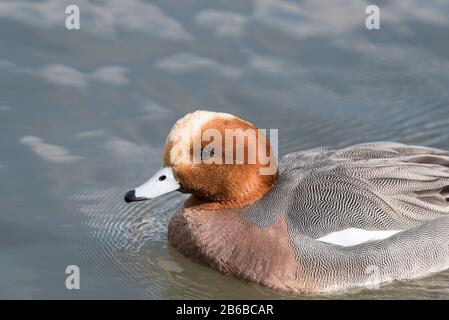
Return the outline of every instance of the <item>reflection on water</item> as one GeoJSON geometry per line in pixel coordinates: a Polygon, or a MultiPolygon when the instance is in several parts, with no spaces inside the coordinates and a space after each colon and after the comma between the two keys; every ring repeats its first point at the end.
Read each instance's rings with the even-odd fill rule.
{"type": "Polygon", "coordinates": [[[186,113],[200,108],[233,113],[251,121],[262,128],[279,128],[279,152],[283,153],[324,145],[342,146],[366,141],[389,140],[449,149],[449,21],[449,2],[381,1],[381,30],[369,31],[364,28],[364,3],[356,0],[336,2],[309,0],[293,2],[264,0],[243,1],[129,1],[45,0],[25,2],[0,1],[0,273],[0,298],[292,298],[296,299],[361,298],[449,298],[449,271],[424,279],[386,285],[377,290],[363,289],[323,295],[293,295],[281,293],[229,278],[187,260],[167,245],[167,224],[171,214],[186,198],[177,192],[147,203],[125,204],[122,197],[129,187],[138,185],[160,166],[161,149],[167,132],[175,120],[186,113]],[[67,3],[80,5],[82,30],[68,32],[64,27],[64,10],[67,3]],[[77,264],[81,271],[81,291],[65,290],[65,266],[77,264]]]}

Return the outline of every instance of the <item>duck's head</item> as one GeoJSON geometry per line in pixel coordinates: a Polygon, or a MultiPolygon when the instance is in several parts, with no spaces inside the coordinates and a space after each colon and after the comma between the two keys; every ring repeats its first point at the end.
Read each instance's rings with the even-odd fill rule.
{"type": "Polygon", "coordinates": [[[242,207],[251,204],[267,193],[276,182],[277,172],[276,155],[273,151],[269,140],[265,135],[264,130],[258,130],[254,125],[235,116],[229,114],[204,111],[196,111],[185,116],[176,122],[168,135],[164,148],[162,166],[147,182],[137,188],[126,193],[125,201],[130,202],[147,200],[175,190],[193,195],[188,203],[213,209],[242,207]]]}

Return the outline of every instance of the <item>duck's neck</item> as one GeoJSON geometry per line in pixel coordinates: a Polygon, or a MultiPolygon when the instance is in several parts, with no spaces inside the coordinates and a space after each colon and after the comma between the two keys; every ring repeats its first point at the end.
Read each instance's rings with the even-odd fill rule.
{"type": "Polygon", "coordinates": [[[193,210],[206,211],[213,211],[231,209],[242,208],[254,203],[266,195],[277,182],[278,175],[277,173],[273,175],[260,176],[256,179],[250,179],[238,183],[239,185],[229,187],[213,194],[208,194],[205,192],[198,193],[193,193],[191,197],[187,200],[184,206],[193,210]]]}

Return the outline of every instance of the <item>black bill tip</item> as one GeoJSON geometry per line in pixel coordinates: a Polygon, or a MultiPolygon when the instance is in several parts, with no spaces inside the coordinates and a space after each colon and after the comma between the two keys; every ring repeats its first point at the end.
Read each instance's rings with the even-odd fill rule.
{"type": "Polygon", "coordinates": [[[145,198],[140,197],[136,197],[135,192],[135,190],[131,190],[126,193],[124,197],[125,202],[130,203],[130,202],[134,202],[146,200],[145,198]]]}
{"type": "Polygon", "coordinates": [[[132,191],[128,191],[125,195],[124,198],[125,202],[129,203],[135,201],[136,197],[135,196],[135,190],[130,190],[132,191]]]}

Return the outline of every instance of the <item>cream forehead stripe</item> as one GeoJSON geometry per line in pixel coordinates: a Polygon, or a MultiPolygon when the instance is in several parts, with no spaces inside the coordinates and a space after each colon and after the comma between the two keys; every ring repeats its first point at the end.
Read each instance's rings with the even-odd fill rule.
{"type": "Polygon", "coordinates": [[[200,129],[204,124],[215,118],[230,119],[235,119],[238,118],[230,114],[224,113],[205,111],[200,110],[186,115],[182,118],[177,121],[172,128],[167,138],[167,141],[177,139],[179,135],[186,136],[194,136],[199,133],[196,131],[200,129]]]}
{"type": "Polygon", "coordinates": [[[190,147],[191,142],[200,137],[202,126],[212,120],[217,118],[226,119],[236,119],[238,118],[230,114],[224,113],[205,111],[200,110],[186,115],[175,123],[167,137],[164,149],[164,154],[169,152],[171,162],[178,163],[189,162],[187,158],[189,155],[188,151],[190,147]]]}

